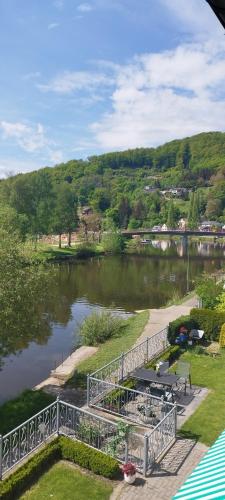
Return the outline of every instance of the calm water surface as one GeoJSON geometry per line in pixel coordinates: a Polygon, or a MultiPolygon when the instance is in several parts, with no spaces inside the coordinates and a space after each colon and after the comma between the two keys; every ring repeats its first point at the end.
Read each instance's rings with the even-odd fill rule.
{"type": "Polygon", "coordinates": [[[192,244],[189,248],[188,254],[179,242],[156,241],[145,250],[151,255],[120,256],[102,257],[75,263],[57,264],[53,266],[55,270],[54,297],[45,306],[46,328],[38,333],[38,338],[33,338],[31,342],[23,338],[23,332],[17,333],[21,336],[20,351],[10,354],[2,360],[2,368],[0,372],[0,403],[16,395],[23,389],[32,387],[50,375],[50,370],[61,362],[79,342],[79,325],[85,317],[94,310],[102,308],[110,309],[119,314],[128,314],[133,312],[137,309],[152,308],[164,305],[175,295],[183,296],[188,290],[193,288],[194,279],[204,271],[209,273],[221,268],[224,264],[225,248],[219,244],[207,243],[192,244]]]}

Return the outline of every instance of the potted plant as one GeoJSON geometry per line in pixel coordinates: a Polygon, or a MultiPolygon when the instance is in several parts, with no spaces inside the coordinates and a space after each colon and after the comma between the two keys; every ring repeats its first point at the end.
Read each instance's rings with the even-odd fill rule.
{"type": "Polygon", "coordinates": [[[122,466],[122,470],[124,475],[124,480],[129,484],[133,484],[136,478],[136,468],[134,464],[130,462],[128,462],[122,466]]]}

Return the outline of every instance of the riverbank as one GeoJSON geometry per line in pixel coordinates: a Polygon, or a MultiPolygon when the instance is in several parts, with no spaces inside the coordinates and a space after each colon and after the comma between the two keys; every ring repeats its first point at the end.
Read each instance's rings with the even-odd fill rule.
{"type": "Polygon", "coordinates": [[[197,306],[197,297],[194,295],[191,297],[187,295],[182,304],[176,304],[159,309],[151,309],[139,312],[133,317],[127,320],[127,326],[122,337],[114,338],[109,340],[98,347],[98,351],[86,359],[79,363],[73,376],[62,386],[50,384],[47,387],[45,383],[45,390],[51,394],[58,395],[65,400],[69,402],[74,402],[74,397],[76,400],[76,405],[84,404],[86,397],[86,380],[87,374],[92,372],[105,365],[124,352],[144,341],[146,337],[151,337],[168,326],[168,324],[181,316],[189,314],[192,308],[197,306]]]}

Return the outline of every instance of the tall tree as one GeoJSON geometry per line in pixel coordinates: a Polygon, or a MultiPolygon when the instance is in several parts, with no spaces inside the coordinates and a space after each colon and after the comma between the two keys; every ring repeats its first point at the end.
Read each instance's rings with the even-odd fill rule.
{"type": "Polygon", "coordinates": [[[190,204],[188,218],[188,224],[190,229],[196,229],[198,225],[200,217],[200,204],[199,193],[197,192],[192,192],[191,195],[190,200],[190,204]]]}
{"type": "Polygon", "coordinates": [[[68,233],[68,246],[71,246],[71,233],[76,229],[78,224],[77,207],[77,200],[73,188],[67,182],[58,186],[55,192],[56,198],[55,204],[55,208],[52,214],[52,230],[59,234],[59,245],[61,248],[61,235],[64,233],[68,233]]]}
{"type": "Polygon", "coordinates": [[[174,205],[175,204],[171,201],[169,204],[168,213],[167,221],[167,225],[169,229],[174,229],[176,226],[176,213],[174,205]]]}

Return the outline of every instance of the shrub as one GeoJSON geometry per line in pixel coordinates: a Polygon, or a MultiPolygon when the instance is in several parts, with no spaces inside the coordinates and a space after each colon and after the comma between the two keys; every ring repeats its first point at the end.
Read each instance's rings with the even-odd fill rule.
{"type": "Polygon", "coordinates": [[[225,347],[225,323],[224,323],[221,328],[219,342],[221,348],[225,347]]]}
{"type": "Polygon", "coordinates": [[[208,276],[204,276],[199,279],[196,287],[196,291],[199,297],[201,298],[202,302],[204,308],[209,309],[214,309],[218,303],[219,297],[220,295],[223,291],[223,284],[222,282],[216,283],[215,279],[212,278],[208,276]]]}
{"type": "Polygon", "coordinates": [[[3,404],[0,408],[0,434],[5,434],[19,425],[40,411],[54,401],[56,399],[51,396],[40,390],[39,391],[25,390],[18,397],[3,404]]]}
{"type": "Polygon", "coordinates": [[[60,444],[58,439],[56,439],[35,455],[28,461],[18,469],[11,475],[0,483],[0,496],[1,500],[14,500],[20,497],[20,495],[36,481],[37,481],[42,473],[46,472],[47,467],[48,468],[61,458],[61,453],[60,444]]]}
{"type": "Polygon", "coordinates": [[[220,332],[222,326],[225,321],[225,312],[220,312],[215,310],[205,309],[192,309],[190,313],[191,318],[196,322],[198,328],[204,330],[205,336],[208,340],[218,340],[220,332]]]}
{"type": "Polygon", "coordinates": [[[83,258],[84,259],[94,256],[98,253],[96,249],[96,245],[95,244],[86,242],[87,243],[82,243],[77,246],[76,249],[76,256],[81,259],[83,258]]]}
{"type": "Polygon", "coordinates": [[[189,316],[181,316],[181,317],[169,323],[168,332],[168,339],[170,343],[170,344],[174,344],[177,336],[178,336],[181,328],[184,327],[188,330],[188,332],[192,329],[197,328],[197,323],[194,318],[193,318],[189,316]]]}
{"type": "Polygon", "coordinates": [[[123,237],[115,230],[109,232],[105,234],[103,234],[102,241],[102,245],[105,252],[108,253],[118,254],[122,252],[124,252],[123,251],[125,247],[125,243],[123,237]]]}
{"type": "Polygon", "coordinates": [[[88,345],[96,345],[104,342],[109,338],[117,336],[121,333],[122,329],[125,325],[125,320],[115,316],[108,312],[103,311],[99,313],[95,312],[93,313],[84,320],[80,328],[80,334],[83,340],[83,344],[88,345]]]}
{"type": "Polygon", "coordinates": [[[62,458],[66,459],[92,471],[93,473],[98,474],[111,479],[117,477],[120,469],[118,463],[115,459],[104,454],[96,450],[89,447],[83,443],[76,441],[72,441],[71,439],[64,437],[59,438],[60,443],[62,458]]]}

